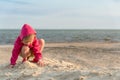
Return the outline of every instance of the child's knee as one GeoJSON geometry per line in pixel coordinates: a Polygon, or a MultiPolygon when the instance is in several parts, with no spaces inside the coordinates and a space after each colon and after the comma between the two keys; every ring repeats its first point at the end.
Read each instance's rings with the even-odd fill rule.
{"type": "Polygon", "coordinates": [[[25,55],[25,54],[29,53],[29,49],[30,50],[28,46],[23,46],[21,52],[21,53],[25,55]]]}
{"type": "Polygon", "coordinates": [[[20,56],[24,58],[26,58],[29,54],[30,50],[28,46],[23,46],[21,50],[20,56]]]}
{"type": "Polygon", "coordinates": [[[45,44],[45,40],[44,39],[40,39],[40,43],[44,45],[45,44]]]}

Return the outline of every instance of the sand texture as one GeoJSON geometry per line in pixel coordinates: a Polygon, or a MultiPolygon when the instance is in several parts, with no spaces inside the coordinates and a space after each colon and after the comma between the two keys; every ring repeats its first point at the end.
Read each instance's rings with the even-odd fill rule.
{"type": "Polygon", "coordinates": [[[15,67],[13,68],[8,68],[8,66],[10,61],[9,60],[11,56],[11,52],[13,47],[13,45],[0,45],[0,80],[120,80],[120,43],[118,42],[114,43],[110,42],[84,42],[82,43],[46,43],[45,48],[43,52],[43,59],[45,63],[45,65],[44,67],[40,67],[37,65],[28,61],[24,63],[21,63],[21,56],[17,61],[17,63],[15,67]]]}

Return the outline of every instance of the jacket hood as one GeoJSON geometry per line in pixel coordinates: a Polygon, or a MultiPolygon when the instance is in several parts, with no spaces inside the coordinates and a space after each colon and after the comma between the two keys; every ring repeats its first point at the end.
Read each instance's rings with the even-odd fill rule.
{"type": "Polygon", "coordinates": [[[36,34],[36,32],[30,25],[26,24],[24,24],[21,30],[21,32],[19,36],[21,40],[26,36],[30,35],[31,34],[36,34]]]}

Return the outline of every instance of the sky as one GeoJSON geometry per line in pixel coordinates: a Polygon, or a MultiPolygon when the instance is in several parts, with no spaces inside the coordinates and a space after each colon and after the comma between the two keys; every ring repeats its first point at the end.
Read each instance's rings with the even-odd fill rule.
{"type": "Polygon", "coordinates": [[[22,25],[26,23],[30,25],[34,28],[37,29],[120,29],[120,0],[0,0],[0,29],[21,29],[22,25]]]}

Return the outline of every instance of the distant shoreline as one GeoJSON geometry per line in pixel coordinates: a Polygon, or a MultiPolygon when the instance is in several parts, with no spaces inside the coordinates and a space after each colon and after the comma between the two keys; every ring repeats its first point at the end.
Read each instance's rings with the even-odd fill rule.
{"type": "MultiPolygon", "coordinates": [[[[120,31],[120,29],[34,29],[37,30],[77,30],[75,31],[80,30],[91,30],[89,31],[95,30],[99,31],[103,30],[112,31],[110,30],[114,31],[112,30],[119,31],[120,31]]],[[[20,29],[0,29],[1,30],[22,30],[20,29]]]]}

